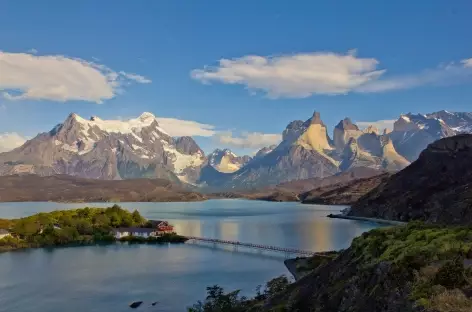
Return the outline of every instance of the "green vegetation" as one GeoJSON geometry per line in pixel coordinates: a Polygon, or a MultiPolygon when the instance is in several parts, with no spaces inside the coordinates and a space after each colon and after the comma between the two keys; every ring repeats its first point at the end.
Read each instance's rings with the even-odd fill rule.
{"type": "Polygon", "coordinates": [[[286,276],[283,275],[273,279],[267,283],[263,292],[261,290],[261,286],[257,287],[255,297],[251,299],[239,295],[240,290],[233,291],[228,293],[225,293],[223,288],[217,285],[207,287],[207,296],[204,302],[200,301],[192,307],[188,308],[188,312],[232,312],[253,311],[257,311],[265,300],[273,298],[279,293],[286,290],[290,283],[286,276]]]}
{"type": "Polygon", "coordinates": [[[371,231],[354,240],[351,247],[358,258],[366,267],[384,261],[389,261],[401,268],[413,276],[411,299],[421,306],[442,312],[457,311],[470,311],[472,300],[467,298],[463,293],[472,287],[472,227],[459,227],[423,224],[419,222],[412,222],[405,226],[377,229],[371,231]]]}
{"type": "MultiPolygon", "coordinates": [[[[6,237],[0,241],[0,251],[6,251],[23,248],[42,247],[73,245],[84,245],[88,244],[114,242],[115,238],[111,234],[112,228],[125,227],[143,227],[148,225],[148,221],[142,217],[137,210],[131,213],[117,205],[107,208],[87,208],[80,209],[55,211],[48,213],[41,213],[28,217],[12,220],[0,219],[0,228],[7,229],[12,232],[12,237],[6,237]]],[[[174,242],[182,242],[186,239],[175,234],[169,234],[158,238],[142,239],[134,237],[127,238],[132,242],[147,242],[151,243],[174,242]]]]}

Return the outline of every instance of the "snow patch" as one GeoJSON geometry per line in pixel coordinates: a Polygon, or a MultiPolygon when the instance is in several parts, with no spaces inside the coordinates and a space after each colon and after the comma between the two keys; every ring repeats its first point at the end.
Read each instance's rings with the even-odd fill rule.
{"type": "Polygon", "coordinates": [[[179,152],[174,148],[169,146],[170,145],[166,142],[167,143],[162,145],[165,151],[173,156],[171,158],[173,162],[174,167],[174,171],[177,175],[182,174],[183,170],[189,167],[197,167],[203,164],[204,160],[197,154],[189,155],[183,154],[179,152]]]}
{"type": "Polygon", "coordinates": [[[408,117],[404,115],[401,115],[400,118],[408,122],[411,122],[411,119],[408,117]]]}

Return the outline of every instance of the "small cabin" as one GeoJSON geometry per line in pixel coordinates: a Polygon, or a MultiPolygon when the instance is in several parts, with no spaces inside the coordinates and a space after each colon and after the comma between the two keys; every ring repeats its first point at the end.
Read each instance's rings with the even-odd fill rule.
{"type": "Polygon", "coordinates": [[[153,229],[156,229],[159,234],[173,233],[174,231],[174,230],[173,226],[168,223],[167,221],[157,220],[149,220],[149,221],[151,224],[153,229]]]}
{"type": "Polygon", "coordinates": [[[0,229],[0,239],[4,239],[3,238],[11,236],[11,235],[9,231],[4,229],[0,229]]]}
{"type": "Polygon", "coordinates": [[[130,236],[146,238],[159,236],[156,230],[157,229],[150,228],[117,228],[112,230],[112,235],[117,239],[130,236]]]}

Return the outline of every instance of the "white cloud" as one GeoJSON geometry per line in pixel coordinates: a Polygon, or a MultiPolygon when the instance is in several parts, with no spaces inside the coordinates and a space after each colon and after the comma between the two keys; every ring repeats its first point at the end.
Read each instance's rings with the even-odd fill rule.
{"type": "Polygon", "coordinates": [[[29,52],[27,53],[36,54],[38,53],[38,50],[33,48],[27,51],[29,52]]]}
{"type": "Polygon", "coordinates": [[[470,59],[465,59],[460,62],[462,63],[464,67],[472,67],[472,58],[468,58],[470,59]]]}
{"type": "Polygon", "coordinates": [[[131,80],[141,83],[149,83],[148,79],[135,74],[120,74],[103,65],[76,58],[72,58],[60,55],[53,55],[37,56],[26,53],[8,53],[0,51],[0,89],[7,100],[20,100],[24,99],[37,100],[49,100],[62,102],[76,100],[101,103],[105,100],[113,98],[119,92],[121,87],[131,80]]]}
{"type": "Polygon", "coordinates": [[[212,136],[216,134],[215,127],[212,125],[199,123],[199,122],[187,120],[183,120],[172,118],[156,117],[159,124],[162,128],[172,136],[199,136],[208,137],[212,136]]]}
{"type": "Polygon", "coordinates": [[[472,76],[472,58],[462,60],[460,64],[452,62],[433,69],[427,69],[417,73],[388,77],[385,70],[377,70],[379,62],[374,58],[360,58],[355,55],[355,51],[351,51],[347,54],[340,54],[329,52],[319,52],[269,57],[263,56],[249,55],[232,59],[220,59],[218,66],[207,66],[202,69],[196,69],[191,72],[191,77],[203,83],[221,82],[227,84],[240,84],[245,86],[252,95],[256,91],[265,91],[271,98],[284,97],[304,98],[316,94],[327,94],[334,95],[352,92],[368,93],[383,92],[406,89],[430,85],[439,86],[460,83],[465,81],[472,76]]]}
{"type": "Polygon", "coordinates": [[[121,71],[120,70],[120,74],[129,79],[135,81],[139,83],[147,84],[152,82],[151,80],[141,75],[136,74],[132,73],[128,73],[121,71]]]}
{"type": "Polygon", "coordinates": [[[232,147],[254,149],[258,149],[272,145],[281,143],[282,137],[280,134],[268,134],[256,132],[244,132],[238,137],[233,136],[233,132],[224,132],[216,135],[216,139],[218,143],[225,145],[225,147],[229,146],[232,147]]]}
{"type": "Polygon", "coordinates": [[[379,120],[375,121],[360,121],[355,123],[362,129],[364,129],[371,125],[375,127],[381,131],[385,130],[383,129],[393,130],[393,125],[396,120],[379,120]]]}
{"type": "Polygon", "coordinates": [[[219,82],[230,84],[238,84],[245,85],[248,89],[265,91],[271,97],[290,97],[301,98],[308,97],[314,94],[345,94],[360,86],[378,78],[385,71],[376,69],[378,62],[375,58],[359,58],[355,56],[355,51],[350,51],[347,55],[328,52],[321,52],[268,57],[251,55],[233,59],[221,59],[218,66],[213,67],[209,66],[202,69],[196,69],[191,72],[191,77],[204,83],[219,82]]]}
{"type": "Polygon", "coordinates": [[[0,134],[0,153],[3,152],[9,151],[13,149],[22,145],[27,139],[27,138],[20,135],[17,133],[14,132],[10,133],[6,133],[0,134]]]}

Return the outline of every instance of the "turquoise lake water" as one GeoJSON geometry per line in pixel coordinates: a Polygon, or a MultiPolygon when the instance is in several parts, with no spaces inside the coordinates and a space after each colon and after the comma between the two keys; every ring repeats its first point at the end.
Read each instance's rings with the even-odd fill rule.
{"type": "MultiPolygon", "coordinates": [[[[253,294],[256,286],[282,274],[290,275],[283,264],[285,254],[240,248],[236,250],[230,246],[216,246],[205,244],[162,245],[118,245],[28,250],[0,254],[0,311],[28,312],[134,311],[127,306],[134,301],[144,301],[143,305],[135,311],[183,311],[198,300],[204,299],[207,286],[218,284],[228,290],[241,289],[244,296],[253,294]],[[154,301],[160,302],[151,307],[154,301]]],[[[314,251],[338,250],[349,246],[353,238],[368,230],[378,227],[377,223],[325,218],[330,213],[338,212],[345,207],[238,200],[210,200],[203,202],[181,203],[119,203],[122,207],[131,210],[138,209],[145,218],[168,220],[179,234],[220,239],[314,251]]],[[[106,207],[112,204],[10,203],[0,203],[0,218],[16,218],[54,210],[88,207],[106,207]]]]}

